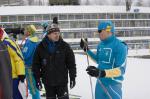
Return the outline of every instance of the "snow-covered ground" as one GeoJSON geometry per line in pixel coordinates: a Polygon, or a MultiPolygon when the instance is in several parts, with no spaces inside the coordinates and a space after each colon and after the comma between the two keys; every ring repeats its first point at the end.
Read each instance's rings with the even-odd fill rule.
{"type": "MultiPolygon", "coordinates": [[[[123,99],[150,99],[150,86],[149,88],[150,80],[149,74],[150,66],[149,68],[150,63],[150,59],[142,59],[132,58],[128,58],[127,65],[126,73],[125,76],[125,80],[123,82],[123,99]]],[[[76,86],[71,91],[70,89],[70,94],[77,95],[81,96],[81,99],[92,99],[91,94],[91,90],[89,77],[86,72],[85,70],[86,70],[88,64],[87,63],[87,57],[84,55],[82,55],[76,54],[77,73],[76,86]]],[[[92,78],[93,88],[93,93],[95,89],[95,85],[96,79],[94,78],[92,78]]],[[[96,65],[91,59],[90,61],[90,65],[96,65]]],[[[30,96],[29,99],[31,99],[30,96]]],[[[44,99],[46,98],[41,98],[44,99]]]]}

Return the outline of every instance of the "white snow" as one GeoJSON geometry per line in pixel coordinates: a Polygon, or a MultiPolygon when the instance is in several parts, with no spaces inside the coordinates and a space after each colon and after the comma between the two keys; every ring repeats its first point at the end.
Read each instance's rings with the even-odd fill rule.
{"type": "MultiPolygon", "coordinates": [[[[150,86],[149,88],[150,80],[149,74],[150,66],[149,68],[150,63],[150,59],[144,59],[132,58],[128,58],[127,62],[127,66],[126,70],[125,79],[123,82],[123,99],[150,99],[150,86]]],[[[77,54],[75,55],[76,59],[77,69],[77,73],[76,86],[71,91],[70,89],[70,94],[77,95],[81,96],[81,99],[92,99],[91,96],[91,90],[89,77],[86,72],[85,70],[86,70],[88,64],[87,63],[87,57],[85,55],[81,55],[77,54]]],[[[92,78],[93,88],[93,93],[95,89],[95,85],[96,79],[94,78],[92,78]]],[[[96,65],[90,58],[90,65],[92,65],[96,66],[96,65]]],[[[44,99],[46,98],[41,98],[44,99]]],[[[30,97],[29,99],[31,99],[30,97]]]]}
{"type": "Polygon", "coordinates": [[[125,79],[123,83],[124,84],[123,89],[123,96],[124,98],[122,99],[150,99],[150,86],[149,88],[150,80],[150,76],[149,78],[150,72],[149,74],[150,66],[149,68],[150,64],[150,59],[142,59],[128,58],[127,67],[125,77],[125,79]]]}

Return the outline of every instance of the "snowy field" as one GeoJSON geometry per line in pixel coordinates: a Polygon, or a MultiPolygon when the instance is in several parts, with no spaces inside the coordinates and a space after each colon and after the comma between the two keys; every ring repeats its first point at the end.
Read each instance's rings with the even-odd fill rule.
{"type": "MultiPolygon", "coordinates": [[[[150,59],[142,59],[132,58],[128,58],[127,65],[126,73],[125,76],[125,80],[123,82],[123,99],[150,99],[150,86],[149,88],[150,80],[150,76],[149,78],[150,72],[149,74],[150,68],[150,59]]],[[[70,94],[75,95],[81,96],[81,99],[92,99],[91,94],[91,90],[89,77],[86,72],[87,64],[87,59],[85,55],[82,55],[76,54],[77,73],[76,86],[71,91],[70,89],[70,94]]],[[[96,79],[94,78],[92,78],[93,88],[93,93],[95,89],[95,85],[96,79]]],[[[91,59],[90,61],[90,65],[96,65],[91,59]]],[[[31,99],[30,95],[28,99],[31,99]]],[[[46,98],[41,98],[44,99],[46,98]]]]}

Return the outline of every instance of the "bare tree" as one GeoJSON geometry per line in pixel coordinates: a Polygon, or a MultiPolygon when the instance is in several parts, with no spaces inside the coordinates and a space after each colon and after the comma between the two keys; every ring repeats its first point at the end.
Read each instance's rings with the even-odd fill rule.
{"type": "Polygon", "coordinates": [[[126,2],[126,11],[130,11],[132,2],[131,0],[125,0],[126,2]]]}

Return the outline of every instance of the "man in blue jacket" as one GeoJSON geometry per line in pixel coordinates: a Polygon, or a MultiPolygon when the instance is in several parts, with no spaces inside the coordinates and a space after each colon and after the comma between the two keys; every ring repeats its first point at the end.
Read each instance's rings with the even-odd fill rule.
{"type": "Polygon", "coordinates": [[[36,29],[34,25],[28,25],[25,30],[25,35],[27,38],[23,47],[23,53],[26,69],[26,76],[28,84],[28,89],[29,87],[30,92],[32,95],[32,99],[40,99],[40,94],[36,86],[36,84],[35,80],[33,76],[32,70],[32,66],[33,56],[36,48],[38,44],[38,37],[35,36],[36,29]]]}
{"type": "Polygon", "coordinates": [[[115,34],[114,33],[114,26],[112,22],[110,21],[102,21],[98,26],[98,31],[101,41],[98,45],[96,54],[89,50],[88,47],[87,43],[86,41],[82,39],[80,43],[81,48],[85,50],[89,56],[97,62],[98,66],[97,68],[94,66],[88,66],[88,68],[86,70],[89,75],[98,79],[96,84],[95,95],[95,99],[109,99],[111,98],[107,95],[109,94],[110,95],[112,99],[122,99],[122,85],[123,77],[125,73],[127,56],[127,45],[123,42],[116,38],[115,34]],[[106,94],[106,90],[103,90],[102,86],[99,84],[98,80],[100,80],[107,90],[108,92],[108,94],[106,94]]]}

